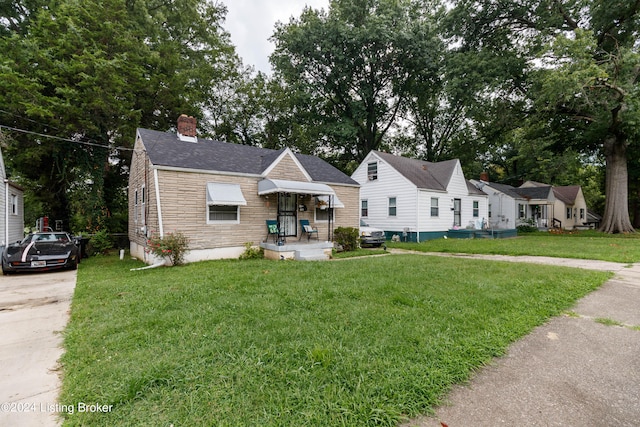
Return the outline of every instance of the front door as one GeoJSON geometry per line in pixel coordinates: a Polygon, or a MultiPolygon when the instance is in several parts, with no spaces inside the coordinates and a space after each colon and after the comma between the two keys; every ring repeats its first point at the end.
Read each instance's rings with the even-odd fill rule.
{"type": "Polygon", "coordinates": [[[456,227],[460,227],[461,225],[461,199],[454,199],[454,222],[453,226],[456,227]]]}
{"type": "Polygon", "coordinates": [[[278,219],[281,232],[285,236],[297,236],[297,195],[288,193],[279,193],[278,204],[278,219]]]}

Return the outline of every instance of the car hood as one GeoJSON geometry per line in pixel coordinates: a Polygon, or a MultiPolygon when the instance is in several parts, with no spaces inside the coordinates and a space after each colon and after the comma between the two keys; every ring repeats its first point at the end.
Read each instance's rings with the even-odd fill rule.
{"type": "Polygon", "coordinates": [[[73,243],[49,242],[40,242],[32,243],[31,242],[26,244],[15,244],[9,245],[6,249],[5,256],[9,259],[20,259],[25,251],[28,250],[27,255],[31,256],[36,255],[44,256],[51,255],[57,256],[62,255],[67,255],[72,252],[75,246],[73,243]]]}

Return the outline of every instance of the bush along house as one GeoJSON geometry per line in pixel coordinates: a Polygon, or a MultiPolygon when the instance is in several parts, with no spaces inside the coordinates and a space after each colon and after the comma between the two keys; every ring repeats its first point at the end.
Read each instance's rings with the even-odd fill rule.
{"type": "Polygon", "coordinates": [[[244,252],[248,243],[265,248],[265,257],[277,259],[327,259],[331,254],[333,229],[337,227],[358,227],[359,184],[348,176],[318,157],[296,153],[288,148],[274,150],[197,138],[195,118],[183,115],[178,118],[177,133],[138,129],[132,158],[129,182],[129,234],[131,255],[151,264],[157,261],[148,251],[148,241],[151,236],[162,237],[179,231],[189,239],[189,249],[185,261],[239,257],[244,252]]]}

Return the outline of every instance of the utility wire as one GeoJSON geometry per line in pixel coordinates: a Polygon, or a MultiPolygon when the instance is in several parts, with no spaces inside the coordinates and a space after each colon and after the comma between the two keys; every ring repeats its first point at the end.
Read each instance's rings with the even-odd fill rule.
{"type": "Polygon", "coordinates": [[[109,149],[113,149],[123,151],[134,151],[134,148],[124,147],[112,147],[90,142],[72,140],[72,139],[65,138],[43,134],[35,132],[3,125],[0,124],[0,129],[4,128],[13,131],[53,139],[61,141],[70,142],[77,144],[81,144],[85,145],[109,149]]]}

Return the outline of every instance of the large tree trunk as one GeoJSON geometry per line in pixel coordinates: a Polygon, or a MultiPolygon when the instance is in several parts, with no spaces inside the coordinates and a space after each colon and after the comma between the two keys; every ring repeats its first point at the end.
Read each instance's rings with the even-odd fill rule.
{"type": "Polygon", "coordinates": [[[626,141],[621,140],[614,135],[610,135],[604,142],[604,149],[606,161],[606,165],[605,210],[600,230],[606,233],[624,233],[633,232],[634,230],[630,221],[628,199],[628,175],[627,164],[626,141]]]}

